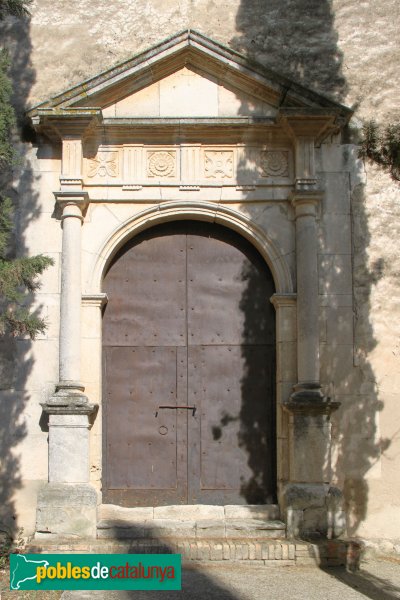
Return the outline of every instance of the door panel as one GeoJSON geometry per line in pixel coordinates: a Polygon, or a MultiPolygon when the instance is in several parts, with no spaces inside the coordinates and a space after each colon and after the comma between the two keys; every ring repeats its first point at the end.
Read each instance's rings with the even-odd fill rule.
{"type": "Polygon", "coordinates": [[[274,440],[274,414],[272,403],[267,401],[272,395],[273,365],[271,346],[222,346],[189,347],[188,362],[188,403],[196,406],[196,419],[189,419],[189,440],[198,439],[197,446],[189,445],[189,503],[254,504],[274,501],[275,492],[274,465],[275,461],[274,440]],[[247,382],[248,361],[257,373],[257,378],[251,383],[247,382]]]}
{"type": "Polygon", "coordinates": [[[104,346],[186,346],[186,236],[179,234],[171,236],[164,235],[154,238],[144,232],[118,254],[105,278],[104,287],[110,299],[106,309],[106,326],[104,327],[103,342],[104,346]]]}
{"type": "Polygon", "coordinates": [[[275,332],[274,310],[269,300],[274,292],[274,287],[271,274],[257,251],[245,240],[234,233],[223,228],[210,229],[208,225],[202,224],[196,234],[189,234],[187,239],[188,307],[188,345],[199,345],[224,344],[232,345],[251,344],[269,344],[274,340],[275,332]]]}
{"type": "Polygon", "coordinates": [[[186,454],[187,440],[180,435],[185,432],[185,423],[179,424],[179,418],[182,422],[186,417],[173,409],[159,409],[160,405],[177,406],[177,349],[165,347],[160,348],[142,347],[107,347],[105,351],[104,375],[105,379],[107,435],[106,458],[109,499],[123,495],[148,502],[160,501],[165,494],[169,501],[180,502],[186,497],[186,487],[182,490],[182,482],[186,477],[186,454]]]}
{"type": "Polygon", "coordinates": [[[256,250],[240,236],[219,226],[194,222],[179,222],[154,228],[139,235],[119,252],[105,277],[104,288],[109,298],[104,317],[105,482],[103,492],[105,501],[129,506],[183,503],[263,503],[275,500],[274,334],[274,312],[269,300],[274,290],[271,274],[256,250]]]}
{"type": "Polygon", "coordinates": [[[188,345],[225,344],[240,344],[243,338],[244,322],[244,316],[239,307],[243,285],[241,278],[243,255],[233,247],[222,240],[202,236],[188,235],[188,254],[188,345]]]}

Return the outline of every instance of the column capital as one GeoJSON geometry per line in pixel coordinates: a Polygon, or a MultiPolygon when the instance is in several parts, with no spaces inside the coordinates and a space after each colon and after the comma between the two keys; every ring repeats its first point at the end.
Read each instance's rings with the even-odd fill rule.
{"type": "Polygon", "coordinates": [[[103,308],[108,302],[108,297],[106,293],[100,293],[98,294],[86,294],[82,295],[82,306],[103,308]]]}
{"type": "Polygon", "coordinates": [[[297,299],[297,294],[293,293],[283,294],[274,293],[270,299],[270,301],[276,309],[283,307],[295,307],[297,299]]]}
{"type": "Polygon", "coordinates": [[[83,221],[86,211],[90,202],[88,192],[86,191],[74,191],[70,190],[66,191],[65,190],[54,192],[57,206],[61,207],[62,213],[61,219],[65,219],[67,217],[78,217],[83,221]]]}
{"type": "Polygon", "coordinates": [[[318,213],[318,207],[321,205],[323,197],[323,192],[320,190],[297,190],[293,191],[290,197],[291,203],[295,210],[295,214],[296,218],[304,216],[312,216],[316,217],[318,213]]]}

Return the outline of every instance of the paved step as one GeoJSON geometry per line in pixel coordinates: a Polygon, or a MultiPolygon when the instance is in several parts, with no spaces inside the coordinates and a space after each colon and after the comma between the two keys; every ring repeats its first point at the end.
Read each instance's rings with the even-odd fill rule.
{"type": "Polygon", "coordinates": [[[282,521],[268,521],[252,519],[230,520],[208,520],[186,521],[167,519],[154,519],[146,521],[138,522],[134,525],[129,521],[107,520],[100,521],[97,526],[97,537],[118,539],[127,538],[135,539],[150,538],[163,540],[171,538],[196,539],[202,538],[223,540],[236,539],[273,539],[286,537],[286,527],[282,521]]]}
{"type": "Polygon", "coordinates": [[[98,507],[98,521],[105,521],[113,520],[126,521],[131,521],[133,526],[138,521],[148,521],[154,519],[169,519],[183,521],[235,519],[247,519],[278,520],[280,519],[279,505],[227,505],[223,506],[207,505],[178,505],[154,507],[143,507],[127,508],[110,504],[103,504],[98,507]]]}
{"type": "Polygon", "coordinates": [[[279,509],[277,505],[247,506],[212,506],[206,505],[151,507],[125,508],[113,505],[100,505],[98,512],[97,537],[102,539],[106,538],[117,539],[137,539],[150,538],[161,540],[173,538],[194,540],[199,539],[217,539],[221,541],[232,539],[272,539],[285,538],[286,534],[285,524],[279,520],[279,509]]]}
{"type": "Polygon", "coordinates": [[[100,539],[94,540],[50,539],[44,540],[36,539],[28,545],[25,551],[29,553],[49,553],[54,554],[61,553],[86,553],[111,554],[120,553],[141,554],[176,553],[181,554],[183,564],[190,565],[209,563],[213,564],[243,561],[247,564],[258,565],[264,565],[268,567],[291,566],[321,566],[326,567],[343,565],[351,569],[359,567],[362,545],[358,540],[322,540],[318,542],[308,542],[300,540],[272,540],[266,541],[231,540],[227,541],[211,540],[187,540],[171,539],[165,542],[154,539],[130,540],[126,539],[122,540],[100,539]]]}

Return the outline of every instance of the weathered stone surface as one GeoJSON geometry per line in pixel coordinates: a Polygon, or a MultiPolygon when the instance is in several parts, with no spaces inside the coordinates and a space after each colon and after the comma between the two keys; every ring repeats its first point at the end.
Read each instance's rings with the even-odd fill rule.
{"type": "Polygon", "coordinates": [[[280,521],[240,520],[230,520],[226,522],[226,537],[251,539],[262,538],[276,538],[285,537],[286,528],[284,523],[280,521]]]}
{"type": "Polygon", "coordinates": [[[122,523],[140,522],[150,520],[154,518],[154,511],[153,507],[141,507],[127,508],[115,505],[107,504],[101,504],[98,508],[98,520],[111,523],[116,520],[122,523]]]}
{"type": "Polygon", "coordinates": [[[279,519],[279,505],[227,505],[224,507],[225,513],[225,519],[257,519],[259,520],[264,519],[268,521],[279,519]]]}
{"type": "Polygon", "coordinates": [[[154,508],[154,519],[172,519],[184,521],[190,521],[200,519],[224,519],[224,506],[199,505],[160,506],[154,508]]]}
{"type": "Polygon", "coordinates": [[[190,521],[175,521],[159,519],[154,519],[147,528],[148,536],[151,537],[158,537],[162,538],[171,537],[175,538],[176,537],[195,537],[195,523],[190,521]]]}
{"type": "Polygon", "coordinates": [[[38,496],[36,531],[44,535],[64,537],[78,537],[96,537],[96,524],[97,494],[93,487],[88,484],[75,484],[71,485],[65,484],[48,484],[40,489],[38,496]]]}
{"type": "Polygon", "coordinates": [[[328,491],[328,486],[307,484],[302,485],[300,484],[289,484],[285,490],[285,502],[286,506],[294,510],[303,510],[310,507],[321,508],[325,506],[326,502],[326,498],[328,491]]]}
{"type": "Polygon", "coordinates": [[[201,520],[196,522],[196,538],[225,538],[225,522],[217,520],[201,520]]]}

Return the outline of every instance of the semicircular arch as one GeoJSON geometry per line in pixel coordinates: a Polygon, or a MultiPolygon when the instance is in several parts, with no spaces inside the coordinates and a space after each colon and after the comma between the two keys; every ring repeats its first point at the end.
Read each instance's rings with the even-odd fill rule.
{"type": "Polygon", "coordinates": [[[90,293],[101,293],[103,278],[111,261],[120,248],[130,239],[142,231],[162,223],[177,220],[196,220],[217,223],[235,231],[244,237],[258,250],[270,269],[274,280],[277,294],[289,294],[293,292],[293,283],[289,267],[285,258],[276,245],[260,227],[242,214],[228,207],[216,206],[207,202],[167,202],[161,205],[144,210],[125,221],[109,235],[96,258],[89,284],[90,293]]]}

